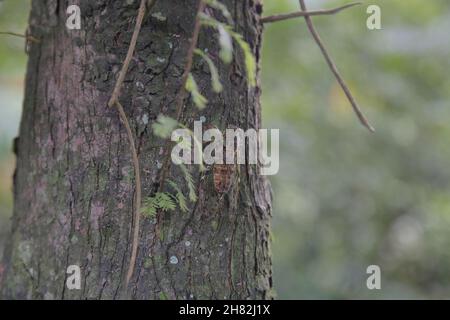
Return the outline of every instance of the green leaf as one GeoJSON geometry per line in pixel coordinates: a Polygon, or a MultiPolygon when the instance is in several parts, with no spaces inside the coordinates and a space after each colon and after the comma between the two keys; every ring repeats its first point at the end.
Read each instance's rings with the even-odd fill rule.
{"type": "Polygon", "coordinates": [[[157,122],[153,124],[153,131],[156,136],[163,138],[169,138],[171,135],[173,130],[178,126],[178,122],[174,119],[160,114],[158,117],[157,122]]]}
{"type": "Polygon", "coordinates": [[[163,212],[174,210],[176,207],[175,203],[171,197],[171,195],[167,193],[157,192],[153,197],[149,197],[144,200],[142,211],[143,215],[147,217],[154,217],[158,209],[165,211],[163,212]]]}
{"type": "Polygon", "coordinates": [[[195,188],[195,184],[193,178],[188,169],[184,164],[181,164],[180,167],[183,173],[188,187],[189,193],[189,198],[191,202],[193,202],[197,201],[197,196],[195,188]]]}
{"type": "Polygon", "coordinates": [[[214,91],[218,93],[222,92],[223,88],[219,78],[219,74],[217,69],[214,63],[208,55],[201,50],[196,48],[195,53],[202,57],[207,63],[209,67],[211,75],[212,86],[214,91]]]}
{"type": "Polygon", "coordinates": [[[235,32],[231,32],[232,37],[234,38],[241,48],[244,54],[246,70],[247,74],[247,79],[249,83],[250,86],[254,87],[256,84],[256,61],[254,56],[248,43],[243,39],[242,35],[239,34],[235,32]]]}
{"type": "MultiPolygon", "coordinates": [[[[203,145],[202,141],[199,140],[194,133],[194,132],[187,127],[181,124],[180,123],[180,127],[181,127],[187,130],[187,131],[193,140],[194,142],[194,148],[196,148],[200,155],[203,151],[203,145]]],[[[199,165],[199,169],[200,171],[204,171],[206,169],[202,161],[199,165]]],[[[189,146],[190,148],[190,145],[189,146]]]]}
{"type": "Polygon", "coordinates": [[[179,187],[175,182],[171,180],[167,180],[170,186],[175,190],[176,194],[176,195],[171,197],[177,202],[180,208],[183,212],[187,212],[188,210],[186,199],[186,198],[183,193],[179,187]]]}
{"type": "Polygon", "coordinates": [[[199,92],[197,84],[192,74],[190,73],[187,80],[186,85],[186,90],[191,93],[192,99],[197,108],[201,110],[205,108],[208,101],[203,95],[199,92]]]}
{"type": "Polygon", "coordinates": [[[206,0],[206,2],[208,5],[209,6],[220,11],[221,11],[222,15],[227,19],[228,23],[228,24],[233,25],[234,23],[231,14],[226,6],[222,3],[217,0],[206,0]]]}
{"type": "Polygon", "coordinates": [[[229,32],[228,31],[222,24],[219,24],[217,28],[217,29],[219,33],[219,38],[220,50],[219,55],[223,62],[228,64],[232,62],[233,56],[233,44],[232,39],[229,32]]]}
{"type": "Polygon", "coordinates": [[[201,24],[205,26],[209,26],[215,28],[217,28],[221,23],[218,21],[212,18],[208,15],[204,13],[199,13],[198,17],[200,18],[201,24]]]}
{"type": "Polygon", "coordinates": [[[168,211],[173,210],[177,207],[176,206],[173,200],[170,195],[171,194],[159,192],[155,195],[155,205],[163,211],[168,211]]]}
{"type": "Polygon", "coordinates": [[[231,62],[233,55],[233,46],[231,38],[235,40],[243,51],[246,69],[248,83],[252,87],[256,85],[256,61],[254,56],[249,45],[243,38],[239,33],[233,31],[230,26],[225,25],[207,15],[202,13],[200,17],[202,24],[217,29],[219,33],[219,41],[221,49],[220,54],[221,59],[226,63],[231,62]]]}
{"type": "Polygon", "coordinates": [[[164,292],[160,292],[159,295],[159,299],[162,300],[168,300],[167,297],[164,292]]]}
{"type": "Polygon", "coordinates": [[[225,25],[218,21],[203,13],[201,13],[200,18],[202,25],[208,26],[216,29],[219,33],[219,38],[220,50],[219,55],[222,60],[227,64],[231,62],[233,57],[233,45],[232,38],[230,34],[231,29],[229,26],[225,25]]]}
{"type": "Polygon", "coordinates": [[[150,198],[145,199],[142,206],[141,213],[146,217],[151,218],[155,216],[158,208],[155,206],[154,199],[153,197],[148,197],[150,198]]]}

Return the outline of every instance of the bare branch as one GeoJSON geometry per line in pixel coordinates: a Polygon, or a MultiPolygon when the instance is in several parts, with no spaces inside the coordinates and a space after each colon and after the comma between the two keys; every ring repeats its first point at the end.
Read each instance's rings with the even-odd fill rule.
{"type": "Polygon", "coordinates": [[[128,270],[126,280],[126,284],[127,286],[133,274],[137,253],[137,249],[139,238],[139,234],[141,203],[141,196],[142,192],[139,161],[131,128],[129,122],[122,106],[119,101],[115,101],[115,105],[119,113],[120,117],[126,129],[129,142],[133,160],[133,164],[135,175],[135,187],[134,222],[133,234],[132,251],[128,270]]]}
{"type": "MultiPolygon", "coordinates": [[[[319,47],[329,66],[332,72],[336,78],[343,90],[345,94],[352,106],[354,111],[362,124],[372,132],[376,131],[375,130],[364,115],[360,109],[356,101],[345,82],[341,76],[335,64],[323,43],[317,31],[316,31],[311,18],[308,14],[304,17],[307,24],[309,30],[315,41],[319,47]]],[[[302,11],[306,13],[307,9],[304,0],[299,0],[300,6],[302,11]]]]}
{"type": "MultiPolygon", "coordinates": [[[[126,75],[132,58],[134,53],[137,41],[142,25],[143,19],[145,15],[146,9],[147,7],[146,0],[141,0],[138,14],[135,27],[129,47],[127,54],[122,67],[120,71],[118,79],[116,83],[111,97],[108,103],[108,107],[112,107],[118,99],[122,85],[124,81],[126,75]]],[[[156,0],[149,0],[152,1],[148,5],[148,11],[155,4],[156,0]]]]}
{"type": "Polygon", "coordinates": [[[32,36],[22,34],[11,32],[0,32],[0,35],[8,35],[18,37],[20,37],[32,42],[38,43],[42,42],[40,40],[32,36]]]}
{"type": "Polygon", "coordinates": [[[312,16],[329,15],[333,15],[340,12],[341,11],[354,6],[362,4],[361,2],[354,2],[356,3],[351,3],[343,6],[332,9],[325,10],[309,11],[302,11],[286,14],[274,15],[261,18],[260,22],[263,23],[271,23],[301,17],[312,16]]]}
{"type": "Polygon", "coordinates": [[[120,72],[111,97],[108,103],[109,108],[115,106],[119,113],[121,119],[125,126],[132,156],[135,175],[135,189],[134,218],[133,216],[134,224],[132,227],[133,232],[132,249],[129,265],[126,277],[126,286],[127,286],[133,274],[136,261],[139,238],[141,202],[142,194],[139,159],[137,153],[135,142],[131,128],[123,107],[118,100],[122,86],[135,50],[136,45],[146,11],[151,9],[157,0],[151,0],[147,5],[147,0],[141,0],[134,30],[127,54],[120,72]]]}

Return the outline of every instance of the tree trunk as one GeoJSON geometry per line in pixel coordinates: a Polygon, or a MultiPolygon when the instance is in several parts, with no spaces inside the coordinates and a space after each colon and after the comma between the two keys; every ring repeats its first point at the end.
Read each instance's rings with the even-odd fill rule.
{"type": "MultiPolygon", "coordinates": [[[[141,219],[138,253],[134,275],[129,285],[125,288],[125,278],[130,259],[135,185],[132,161],[125,129],[116,109],[106,107],[130,41],[140,1],[106,0],[82,0],[69,2],[81,6],[82,30],[67,30],[66,25],[68,0],[33,0],[30,18],[30,34],[41,39],[40,43],[31,43],[26,83],[24,106],[19,138],[16,142],[17,166],[14,182],[14,211],[11,235],[5,251],[1,279],[2,298],[53,299],[263,299],[271,296],[271,259],[269,249],[269,236],[271,201],[270,185],[251,165],[241,165],[234,183],[226,195],[215,191],[212,170],[202,173],[194,166],[189,167],[197,183],[198,201],[190,204],[188,213],[177,210],[165,213],[158,219],[141,219]],[[69,290],[66,285],[68,265],[78,265],[81,269],[81,290],[69,290]]],[[[174,99],[179,88],[189,42],[193,29],[197,5],[195,0],[165,0],[158,2],[144,21],[134,56],[121,93],[120,100],[130,121],[138,150],[144,199],[155,192],[161,167],[164,141],[153,135],[152,125],[159,114],[175,117],[174,99]]],[[[193,121],[205,117],[205,125],[214,124],[221,130],[234,125],[244,129],[260,127],[260,87],[249,88],[246,81],[243,54],[237,52],[231,65],[223,65],[218,57],[218,40],[214,30],[202,28],[198,48],[207,48],[219,69],[224,89],[220,94],[213,93],[207,65],[195,59],[193,72],[200,89],[209,99],[208,108],[199,112],[188,98],[181,122],[193,129],[193,121]]],[[[236,30],[244,36],[258,61],[262,32],[259,22],[262,6],[255,0],[223,0],[233,15],[236,30]]],[[[171,166],[170,178],[183,186],[183,181],[176,166],[171,166]]],[[[221,20],[219,12],[209,12],[221,20]]]]}

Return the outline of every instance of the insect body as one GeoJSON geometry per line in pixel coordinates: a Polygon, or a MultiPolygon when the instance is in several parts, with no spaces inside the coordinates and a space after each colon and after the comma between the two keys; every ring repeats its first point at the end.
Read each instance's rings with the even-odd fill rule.
{"type": "MultiPolygon", "coordinates": [[[[236,149],[233,152],[233,163],[227,164],[224,158],[223,164],[219,164],[215,163],[212,167],[214,188],[215,188],[216,192],[220,194],[224,194],[228,192],[235,181],[236,173],[238,166],[236,163],[236,149]]],[[[218,128],[210,124],[206,126],[207,130],[212,129],[216,129],[218,128]]],[[[223,147],[223,155],[226,159],[226,144],[223,147]]],[[[205,145],[202,146],[205,147],[205,145]]]]}
{"type": "Polygon", "coordinates": [[[214,164],[213,169],[213,178],[215,190],[220,194],[228,192],[234,180],[233,178],[235,175],[236,168],[235,164],[214,164]]]}

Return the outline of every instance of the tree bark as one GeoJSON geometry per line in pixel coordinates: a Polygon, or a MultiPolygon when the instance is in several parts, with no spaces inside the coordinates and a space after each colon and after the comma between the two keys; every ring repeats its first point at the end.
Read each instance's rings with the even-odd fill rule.
{"type": "MultiPolygon", "coordinates": [[[[187,214],[177,210],[163,214],[160,219],[141,219],[140,236],[136,266],[131,283],[125,288],[125,278],[131,251],[134,186],[133,166],[125,129],[115,109],[106,107],[131,38],[139,1],[107,0],[82,0],[69,2],[81,6],[82,30],[67,30],[66,25],[68,0],[34,0],[29,20],[30,34],[41,39],[40,43],[31,43],[26,81],[26,89],[19,138],[16,143],[17,167],[14,179],[14,210],[11,233],[0,270],[4,270],[0,278],[2,298],[57,299],[270,299],[272,286],[269,241],[271,197],[268,181],[249,165],[241,165],[230,191],[222,195],[215,190],[212,169],[201,174],[195,166],[190,167],[197,183],[198,201],[190,204],[187,214]],[[81,266],[81,290],[69,290],[66,286],[68,265],[81,266]]],[[[144,199],[152,194],[157,186],[164,150],[164,141],[152,135],[152,125],[159,114],[174,116],[175,110],[174,99],[181,85],[180,80],[194,23],[197,5],[197,0],[165,0],[158,2],[146,17],[120,98],[134,133],[140,161],[144,199]]],[[[192,128],[193,121],[205,117],[205,125],[212,124],[223,130],[231,126],[259,129],[260,125],[260,87],[249,88],[246,81],[243,55],[237,51],[233,63],[224,66],[218,57],[218,40],[214,30],[202,28],[198,48],[207,48],[219,69],[224,89],[220,94],[213,93],[207,65],[196,58],[193,71],[200,89],[209,98],[208,108],[199,112],[188,98],[181,122],[192,128]]],[[[233,15],[236,30],[244,36],[258,61],[261,42],[260,2],[252,0],[223,0],[233,15]]],[[[170,177],[186,189],[177,166],[171,166],[170,177]]],[[[213,11],[217,19],[221,19],[220,13],[213,11]]]]}

